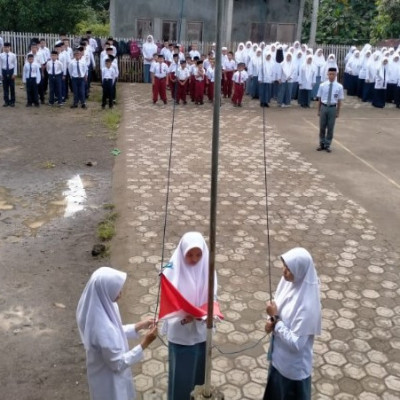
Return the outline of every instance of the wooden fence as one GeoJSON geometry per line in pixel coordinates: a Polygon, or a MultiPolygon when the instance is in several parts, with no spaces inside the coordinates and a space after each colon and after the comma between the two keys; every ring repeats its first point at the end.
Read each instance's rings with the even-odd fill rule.
{"type": "MultiPolygon", "coordinates": [[[[59,35],[55,34],[32,33],[0,32],[0,36],[6,42],[11,42],[12,50],[18,57],[18,73],[21,77],[24,60],[26,55],[29,50],[31,42],[33,38],[42,39],[46,40],[47,47],[52,48],[58,39],[59,41],[59,35]]],[[[120,74],[119,80],[126,82],[143,82],[143,66],[142,59],[136,60],[132,60],[129,54],[120,54],[118,58],[120,74]]],[[[339,80],[343,79],[344,63],[345,56],[349,50],[349,46],[339,45],[317,45],[314,49],[322,47],[325,57],[332,53],[336,55],[337,61],[339,68],[339,80]]],[[[199,51],[206,54],[211,50],[212,44],[211,42],[198,43],[199,51]]],[[[119,43],[123,42],[136,41],[141,47],[142,39],[128,38],[113,38],[119,43]]],[[[72,46],[79,44],[80,36],[68,36],[72,46]]],[[[95,54],[96,64],[95,76],[100,76],[99,65],[99,53],[95,54]]],[[[233,42],[227,47],[235,52],[239,43],[233,42]]],[[[188,41],[179,43],[186,49],[191,45],[188,41]]],[[[100,40],[103,45],[107,38],[103,36],[100,40]]]]}

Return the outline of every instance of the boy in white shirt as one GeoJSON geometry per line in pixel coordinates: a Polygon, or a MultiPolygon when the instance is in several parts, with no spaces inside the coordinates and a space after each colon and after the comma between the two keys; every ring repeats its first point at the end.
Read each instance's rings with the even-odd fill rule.
{"type": "Polygon", "coordinates": [[[105,109],[108,100],[109,108],[113,108],[114,92],[114,85],[118,76],[116,70],[112,66],[112,61],[109,57],[105,61],[105,66],[102,70],[102,87],[103,91],[102,100],[102,109],[105,109]]]}
{"type": "Polygon", "coordinates": [[[46,67],[49,83],[49,106],[53,106],[55,102],[55,99],[57,99],[59,108],[62,104],[62,83],[63,77],[65,80],[64,73],[64,67],[61,61],[58,60],[58,52],[55,50],[51,52],[51,59],[47,62],[46,67]]]}
{"type": "Polygon", "coordinates": [[[248,78],[248,74],[247,73],[244,69],[246,64],[242,63],[238,63],[238,69],[234,74],[232,80],[234,83],[234,93],[232,97],[232,101],[234,106],[237,107],[242,107],[242,101],[244,92],[245,84],[248,78]]]}
{"type": "Polygon", "coordinates": [[[39,85],[41,80],[41,66],[34,61],[34,54],[28,54],[26,62],[23,69],[23,76],[22,80],[26,87],[27,97],[27,102],[26,106],[30,108],[33,104],[37,107],[39,107],[38,85],[39,85]]]}
{"type": "Polygon", "coordinates": [[[230,51],[228,54],[228,59],[224,61],[222,65],[223,77],[223,92],[224,98],[228,97],[229,98],[231,97],[232,93],[233,84],[232,79],[234,72],[236,69],[236,63],[233,57],[233,52],[230,51]]]}
{"type": "Polygon", "coordinates": [[[181,100],[185,106],[187,103],[186,99],[187,87],[190,75],[188,68],[186,66],[186,60],[181,60],[180,63],[180,67],[177,69],[176,74],[177,84],[178,86],[176,103],[178,105],[181,100]]]}

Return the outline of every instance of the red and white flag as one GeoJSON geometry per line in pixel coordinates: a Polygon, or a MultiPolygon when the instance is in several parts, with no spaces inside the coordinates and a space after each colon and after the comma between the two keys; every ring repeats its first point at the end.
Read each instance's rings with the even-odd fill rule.
{"type": "MultiPolygon", "coordinates": [[[[207,312],[208,302],[199,307],[195,306],[183,297],[183,295],[175,288],[164,274],[160,274],[161,284],[161,289],[160,304],[159,319],[168,319],[174,317],[181,317],[183,318],[190,315],[197,319],[205,319],[207,316],[207,312]]],[[[222,319],[224,318],[220,310],[218,302],[214,302],[214,316],[222,319]]]]}

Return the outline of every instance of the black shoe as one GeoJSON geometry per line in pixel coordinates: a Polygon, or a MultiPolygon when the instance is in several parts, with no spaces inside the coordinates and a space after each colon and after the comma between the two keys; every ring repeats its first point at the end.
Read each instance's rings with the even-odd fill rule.
{"type": "Polygon", "coordinates": [[[320,151],[325,150],[325,146],[323,144],[319,144],[321,145],[315,150],[320,151]]]}
{"type": "Polygon", "coordinates": [[[164,101],[165,106],[167,103],[167,101],[164,101]]]}
{"type": "Polygon", "coordinates": [[[69,107],[72,109],[76,108],[79,106],[75,104],[74,104],[69,107]]]}
{"type": "Polygon", "coordinates": [[[328,147],[326,147],[325,150],[326,152],[330,153],[333,151],[328,147]]]}
{"type": "Polygon", "coordinates": [[[40,104],[39,103],[35,103],[35,107],[40,107],[40,104]]]}
{"type": "Polygon", "coordinates": [[[8,107],[9,105],[10,104],[7,103],[3,104],[3,107],[8,107]]]}
{"type": "Polygon", "coordinates": [[[103,105],[100,107],[104,110],[105,109],[105,105],[103,105]]]}
{"type": "Polygon", "coordinates": [[[81,107],[82,109],[86,109],[87,108],[86,104],[82,104],[81,107]]]}
{"type": "Polygon", "coordinates": [[[26,107],[32,107],[32,104],[28,103],[27,102],[26,107]]]}
{"type": "Polygon", "coordinates": [[[9,106],[11,107],[15,107],[15,104],[14,103],[10,103],[9,106]]]}

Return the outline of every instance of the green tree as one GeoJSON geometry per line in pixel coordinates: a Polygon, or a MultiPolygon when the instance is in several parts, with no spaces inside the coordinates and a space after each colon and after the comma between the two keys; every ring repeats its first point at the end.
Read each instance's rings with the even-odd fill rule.
{"type": "Polygon", "coordinates": [[[395,38],[400,38],[400,0],[377,0],[377,9],[378,13],[377,17],[374,22],[373,29],[373,38],[377,41],[384,39],[395,38]]]}
{"type": "Polygon", "coordinates": [[[36,0],[0,0],[0,7],[1,23],[3,30],[29,32],[57,33],[63,31],[72,33],[77,23],[82,20],[88,18],[88,5],[86,0],[69,0],[66,2],[63,0],[48,0],[44,1],[36,0]]]}
{"type": "MultiPolygon", "coordinates": [[[[365,43],[370,41],[371,37],[371,26],[377,14],[375,0],[321,0],[319,10],[317,34],[317,43],[335,44],[344,44],[365,43]]],[[[305,11],[305,15],[302,40],[308,41],[309,37],[310,25],[312,9],[312,0],[307,0],[305,11]]]]}

